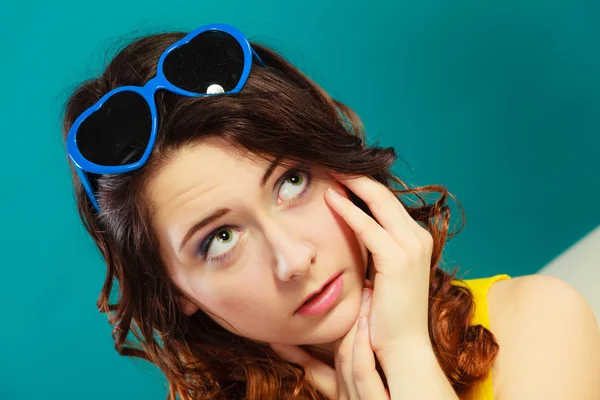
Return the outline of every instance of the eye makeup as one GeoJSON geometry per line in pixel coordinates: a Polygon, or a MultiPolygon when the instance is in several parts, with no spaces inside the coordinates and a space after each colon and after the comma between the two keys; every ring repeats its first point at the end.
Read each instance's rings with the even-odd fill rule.
{"type": "MultiPolygon", "coordinates": [[[[197,252],[198,256],[207,264],[216,265],[224,263],[230,259],[233,254],[240,245],[243,240],[243,234],[238,227],[228,224],[218,227],[209,233],[205,238],[200,241],[197,252]],[[228,231],[233,231],[232,236],[236,236],[236,232],[239,237],[236,243],[230,249],[223,253],[216,256],[209,256],[210,249],[218,235],[228,231]]],[[[276,195],[275,199],[279,199],[279,192],[283,184],[295,175],[301,175],[303,180],[304,186],[301,192],[293,197],[293,198],[282,203],[286,207],[291,207],[297,204],[310,192],[312,181],[312,176],[309,168],[303,165],[299,165],[287,170],[278,180],[275,186],[276,195]]]]}

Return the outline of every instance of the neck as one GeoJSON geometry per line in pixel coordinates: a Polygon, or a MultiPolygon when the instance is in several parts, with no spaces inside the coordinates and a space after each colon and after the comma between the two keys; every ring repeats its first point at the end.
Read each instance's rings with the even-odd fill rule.
{"type": "Polygon", "coordinates": [[[315,358],[321,361],[334,368],[334,343],[327,343],[323,344],[303,345],[299,346],[302,348],[315,358]]]}

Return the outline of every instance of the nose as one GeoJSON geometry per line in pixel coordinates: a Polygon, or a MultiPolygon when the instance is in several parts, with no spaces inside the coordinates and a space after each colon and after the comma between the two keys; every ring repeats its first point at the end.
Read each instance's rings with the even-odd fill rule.
{"type": "Polygon", "coordinates": [[[300,276],[307,275],[316,258],[316,249],[313,244],[299,236],[293,227],[280,226],[275,222],[271,221],[264,228],[266,238],[272,247],[274,254],[275,262],[274,271],[279,280],[288,281],[300,276]]]}

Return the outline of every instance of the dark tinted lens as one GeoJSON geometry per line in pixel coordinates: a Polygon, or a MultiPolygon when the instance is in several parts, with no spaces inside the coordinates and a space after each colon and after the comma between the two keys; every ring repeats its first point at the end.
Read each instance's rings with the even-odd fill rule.
{"type": "Polygon", "coordinates": [[[143,154],[148,144],[151,131],[151,115],[149,106],[143,97],[132,91],[122,91],[109,98],[100,109],[85,119],[78,129],[76,140],[79,150],[85,158],[94,163],[105,166],[114,166],[130,164],[139,160],[143,154]]]}
{"type": "Polygon", "coordinates": [[[242,48],[235,38],[228,34],[220,31],[206,31],[197,36],[184,46],[171,51],[164,61],[163,69],[165,77],[173,84],[180,88],[194,93],[205,94],[210,85],[220,85],[225,92],[231,91],[239,82],[244,66],[244,57],[242,48]]]}

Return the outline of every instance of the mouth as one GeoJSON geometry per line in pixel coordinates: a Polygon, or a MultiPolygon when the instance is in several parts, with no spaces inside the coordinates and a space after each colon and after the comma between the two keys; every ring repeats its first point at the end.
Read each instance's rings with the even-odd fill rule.
{"type": "Polygon", "coordinates": [[[324,311],[332,306],[340,295],[342,286],[342,277],[343,271],[338,273],[337,273],[329,279],[318,289],[309,294],[305,300],[295,312],[295,314],[304,315],[313,315],[324,311]]]}

